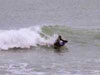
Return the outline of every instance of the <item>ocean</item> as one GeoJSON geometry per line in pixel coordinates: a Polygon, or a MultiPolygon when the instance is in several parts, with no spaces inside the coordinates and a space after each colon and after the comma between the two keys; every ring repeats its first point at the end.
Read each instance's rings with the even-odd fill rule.
{"type": "Polygon", "coordinates": [[[100,50],[100,23],[99,18],[100,20],[100,1],[98,0],[0,0],[0,75],[100,75],[100,50]],[[59,34],[60,35],[69,42],[59,51],[58,51],[53,48],[53,44],[57,38],[59,34]]]}

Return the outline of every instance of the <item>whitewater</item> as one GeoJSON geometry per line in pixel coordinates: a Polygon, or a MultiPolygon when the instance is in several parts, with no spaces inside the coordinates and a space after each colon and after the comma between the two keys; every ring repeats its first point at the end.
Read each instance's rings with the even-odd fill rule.
{"type": "Polygon", "coordinates": [[[33,27],[31,28],[25,28],[17,30],[7,30],[1,31],[0,36],[0,49],[3,50],[8,50],[10,48],[30,48],[31,46],[35,46],[39,45],[44,46],[42,45],[46,46],[44,45],[50,46],[48,45],[53,45],[53,44],[56,39],[54,39],[52,38],[57,38],[57,34],[56,37],[52,36],[54,37],[51,37],[51,38],[43,33],[42,32],[40,28],[42,27],[38,28],[40,27],[33,27]],[[42,37],[43,34],[44,37],[42,37]],[[49,42],[52,41],[51,43],[49,42]]]}

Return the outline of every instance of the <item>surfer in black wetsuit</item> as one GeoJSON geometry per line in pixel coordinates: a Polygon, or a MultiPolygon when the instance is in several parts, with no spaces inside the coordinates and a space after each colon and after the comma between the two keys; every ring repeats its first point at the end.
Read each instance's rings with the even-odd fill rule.
{"type": "Polygon", "coordinates": [[[68,42],[67,40],[63,40],[60,34],[54,44],[54,48],[57,49],[59,49],[63,46],[68,42]]]}

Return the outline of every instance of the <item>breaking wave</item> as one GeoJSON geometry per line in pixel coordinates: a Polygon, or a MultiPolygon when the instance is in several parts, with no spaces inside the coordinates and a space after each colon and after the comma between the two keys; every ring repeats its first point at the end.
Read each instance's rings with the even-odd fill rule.
{"type": "Polygon", "coordinates": [[[35,27],[29,28],[24,28],[17,30],[1,30],[0,35],[0,50],[8,50],[10,48],[30,48],[31,46],[44,45],[48,45],[48,46],[52,44],[54,42],[55,38],[55,36],[53,36],[51,37],[43,33],[42,34],[41,27],[37,27],[39,26],[35,27]]]}
{"type": "Polygon", "coordinates": [[[52,25],[48,25],[50,26],[36,26],[27,28],[23,28],[15,30],[0,30],[0,50],[7,50],[11,48],[30,48],[32,46],[39,46],[37,45],[44,46],[51,46],[54,42],[56,39],[58,35],[59,34],[63,35],[65,38],[69,40],[71,44],[73,43],[77,44],[77,43],[81,44],[85,44],[94,42],[94,44],[99,45],[100,43],[100,37],[99,35],[100,29],[87,29],[77,28],[73,28],[65,26],[54,25],[54,26],[52,25]]]}

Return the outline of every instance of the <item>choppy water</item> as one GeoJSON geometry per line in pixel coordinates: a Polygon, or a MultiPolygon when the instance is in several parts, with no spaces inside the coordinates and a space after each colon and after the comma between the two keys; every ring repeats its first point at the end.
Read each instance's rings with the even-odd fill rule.
{"type": "Polygon", "coordinates": [[[1,43],[0,49],[1,47],[0,56],[0,73],[3,75],[44,75],[84,75],[99,75],[100,73],[100,68],[99,64],[100,64],[100,41],[99,30],[94,29],[87,29],[73,28],[65,26],[60,26],[56,25],[58,26],[47,26],[39,27],[39,26],[27,28],[16,30],[5,30],[1,31],[0,38],[0,45],[1,43]],[[64,38],[69,40],[69,43],[59,52],[58,52],[51,46],[56,39],[57,38],[57,34],[61,34],[63,37],[64,38]]]}
{"type": "Polygon", "coordinates": [[[100,75],[100,28],[99,24],[100,24],[99,18],[100,10],[100,1],[98,0],[46,0],[28,0],[30,1],[24,0],[0,0],[0,75],[100,75]],[[62,50],[58,52],[54,49],[53,49],[52,45],[56,39],[59,34],[63,36],[63,38],[68,40],[69,41],[62,50]]]}

